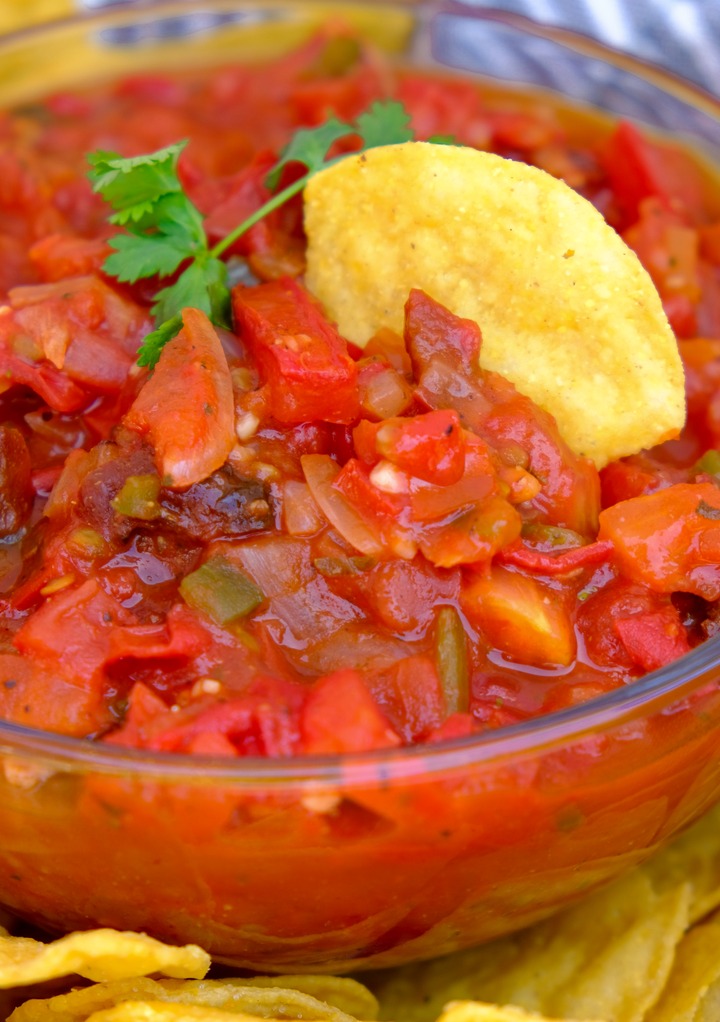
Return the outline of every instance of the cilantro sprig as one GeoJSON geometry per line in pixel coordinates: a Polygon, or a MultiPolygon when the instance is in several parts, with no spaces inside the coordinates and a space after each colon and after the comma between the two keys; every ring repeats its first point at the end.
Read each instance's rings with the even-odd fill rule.
{"type": "Polygon", "coordinates": [[[355,154],[375,147],[409,141],[413,138],[408,113],[399,101],[377,101],[352,124],[333,117],[314,128],[297,130],[264,181],[270,190],[278,189],[284,169],[290,164],[302,164],[306,172],[273,196],[211,249],[204,228],[202,215],[185,193],[178,174],[178,160],[188,141],[181,141],[150,154],[125,159],[115,152],[97,151],[89,155],[91,185],[114,209],[109,221],[126,229],[109,240],[113,253],[106,259],[103,270],[120,281],[130,283],[149,277],[168,278],[184,267],[174,282],[158,290],[151,310],[156,325],[139,350],[138,364],[154,368],[165,344],[180,331],[182,309],[192,306],[203,310],[217,326],[229,326],[230,297],[227,268],[220,257],[255,224],[303,190],[311,176],[342,157],[329,157],[333,144],[342,139],[357,135],[361,143],[355,154]]]}

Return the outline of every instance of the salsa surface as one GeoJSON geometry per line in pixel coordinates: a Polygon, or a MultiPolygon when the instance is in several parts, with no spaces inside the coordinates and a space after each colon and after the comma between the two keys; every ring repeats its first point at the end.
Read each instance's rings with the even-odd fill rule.
{"type": "Polygon", "coordinates": [[[89,94],[62,93],[0,118],[0,363],[3,383],[0,447],[1,718],[28,726],[130,747],[221,756],[285,756],[362,751],[479,733],[583,702],[670,663],[716,632],[720,584],[720,223],[706,203],[702,173],[687,153],[652,142],[626,123],[598,136],[545,104],[485,97],[478,84],[399,71],[340,31],[322,34],[282,61],[260,68],[233,67],[194,78],[137,76],[89,94]],[[113,227],[87,179],[86,153],[97,148],[134,156],[189,137],[180,165],[183,186],[204,215],[209,240],[219,240],[269,198],[266,176],[294,129],[321,123],[331,113],[352,121],[377,98],[401,99],[420,140],[439,134],[541,167],[589,197],[638,254],[659,290],[686,366],[689,423],[680,439],[597,470],[565,445],[551,417],[499,376],[478,368],[482,327],[459,319],[420,291],[408,296],[404,337],[382,330],[362,352],[346,343],[305,288],[301,202],[295,200],[260,222],[231,249],[233,331],[217,331],[193,309],[152,374],[136,366],[137,349],[152,326],[150,310],[158,282],[121,285],[102,272],[113,227]]]}

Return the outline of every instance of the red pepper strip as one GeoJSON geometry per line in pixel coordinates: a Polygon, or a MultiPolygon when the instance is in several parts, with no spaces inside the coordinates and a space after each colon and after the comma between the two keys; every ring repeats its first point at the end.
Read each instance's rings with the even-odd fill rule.
{"type": "Polygon", "coordinates": [[[538,551],[527,546],[519,540],[500,551],[495,558],[496,563],[518,567],[530,572],[546,575],[556,576],[565,575],[585,567],[596,565],[609,559],[614,550],[613,543],[607,540],[599,541],[554,555],[538,551]]]}

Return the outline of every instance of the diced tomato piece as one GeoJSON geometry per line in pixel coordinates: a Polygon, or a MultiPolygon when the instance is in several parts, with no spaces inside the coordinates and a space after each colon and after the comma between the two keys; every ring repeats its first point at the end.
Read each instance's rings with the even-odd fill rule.
{"type": "Polygon", "coordinates": [[[4,232],[0,230],[0,294],[5,294],[14,286],[33,283],[36,279],[36,272],[28,256],[27,242],[23,239],[4,232]]]}
{"type": "Polygon", "coordinates": [[[716,221],[710,224],[701,225],[698,231],[700,242],[700,250],[702,257],[711,263],[716,266],[720,266],[720,221],[716,221]]]}
{"type": "Polygon", "coordinates": [[[502,497],[493,495],[483,502],[459,513],[446,522],[425,525],[420,534],[419,546],[422,552],[437,567],[450,568],[463,564],[477,564],[489,560],[500,550],[517,539],[521,530],[522,522],[517,510],[502,497]]]}
{"type": "Polygon", "coordinates": [[[502,110],[491,114],[491,124],[493,145],[503,150],[518,150],[526,152],[556,143],[563,135],[562,129],[554,112],[548,107],[539,107],[531,112],[516,110],[502,110]]]}
{"type": "Polygon", "coordinates": [[[412,372],[412,365],[403,337],[389,328],[383,327],[367,342],[363,350],[365,355],[370,358],[376,357],[390,365],[406,379],[410,377],[412,372]]]}
{"type": "Polygon", "coordinates": [[[462,605],[470,620],[479,627],[490,645],[501,650],[517,662],[537,666],[559,665],[569,666],[575,658],[576,646],[574,631],[561,595],[534,579],[499,566],[492,566],[468,581],[461,594],[462,605]]]}
{"type": "Polygon", "coordinates": [[[512,441],[528,454],[528,470],[542,481],[542,489],[531,503],[536,516],[544,522],[572,529],[584,536],[593,536],[596,530],[600,501],[599,473],[592,462],[575,454],[564,441],[552,416],[532,403],[528,398],[516,393],[513,397],[498,404],[479,425],[478,431],[491,444],[501,450],[512,441]]]}
{"type": "Polygon", "coordinates": [[[465,374],[470,374],[477,366],[482,340],[480,328],[474,321],[457,316],[420,289],[412,289],[405,306],[405,341],[417,379],[433,360],[439,359],[456,366],[465,374]]]}
{"type": "Polygon", "coordinates": [[[313,419],[338,423],[349,423],[358,417],[359,408],[357,364],[348,355],[346,342],[325,318],[320,308],[305,289],[289,278],[248,288],[235,287],[232,294],[234,319],[240,334],[251,350],[270,389],[272,414],[281,422],[295,423],[313,419]]]}
{"type": "Polygon", "coordinates": [[[29,251],[29,257],[44,281],[59,281],[69,277],[73,277],[100,272],[103,263],[112,251],[108,243],[102,239],[89,239],[67,234],[52,234],[35,243],[29,251]]]}
{"type": "Polygon", "coordinates": [[[318,680],[307,697],[301,720],[304,753],[308,755],[336,755],[401,745],[401,739],[391,726],[373,699],[360,674],[352,669],[343,669],[318,680]]]}
{"type": "Polygon", "coordinates": [[[148,725],[158,717],[166,714],[168,708],[164,700],[150,688],[139,681],[134,684],[128,697],[128,708],[121,728],[104,737],[103,741],[110,744],[134,748],[142,748],[148,725]]]}
{"type": "Polygon", "coordinates": [[[146,382],[125,418],[125,425],[148,438],[155,451],[158,470],[164,485],[176,489],[186,488],[206,478],[223,465],[235,442],[233,393],[230,371],[218,336],[205,314],[197,309],[185,309],[183,313],[183,330],[165,345],[153,374],[146,382]]]}
{"type": "Polygon", "coordinates": [[[382,423],[372,422],[364,418],[353,429],[352,433],[354,449],[359,459],[367,465],[374,465],[381,459],[377,447],[377,434],[382,423]]]}
{"type": "Polygon", "coordinates": [[[490,143],[489,119],[484,107],[483,99],[471,83],[457,79],[435,80],[413,73],[403,74],[398,87],[397,96],[411,115],[411,124],[416,138],[423,140],[435,135],[451,135],[466,144],[484,148],[490,143]]]}
{"type": "Polygon", "coordinates": [[[708,404],[716,394],[720,392],[720,339],[695,338],[688,340],[682,340],[679,345],[680,351],[685,369],[685,380],[688,412],[689,416],[704,415],[708,404]]]}
{"type": "Polygon", "coordinates": [[[691,484],[679,484],[614,505],[601,513],[599,539],[611,541],[615,548],[615,559],[625,575],[661,593],[688,592],[712,601],[720,598],[720,490],[712,482],[691,484]]]}
{"type": "Polygon", "coordinates": [[[101,691],[96,687],[87,684],[86,679],[63,670],[54,658],[37,657],[32,659],[14,654],[0,654],[0,718],[28,727],[78,737],[83,737],[101,732],[112,723],[112,716],[101,691]]]}
{"type": "Polygon", "coordinates": [[[656,670],[672,662],[690,651],[690,645],[676,608],[669,605],[657,611],[616,618],[614,622],[614,627],[633,662],[645,672],[656,670]]]}
{"type": "Polygon", "coordinates": [[[571,679],[563,678],[551,687],[543,701],[542,706],[543,713],[554,713],[584,703],[591,699],[600,697],[618,687],[618,683],[615,676],[598,674],[587,680],[575,680],[575,673],[571,679]]]}
{"type": "Polygon", "coordinates": [[[92,394],[77,385],[65,375],[48,362],[30,363],[6,350],[0,349],[0,392],[16,385],[29,387],[42,398],[53,411],[64,413],[77,412],[90,402],[92,394]]]}
{"type": "MultiPolygon", "coordinates": [[[[107,351],[106,357],[125,358],[126,368],[132,363],[143,336],[149,331],[150,319],[147,312],[131,300],[122,296],[97,276],[91,274],[43,284],[14,288],[8,293],[20,333],[30,337],[43,355],[59,368],[63,368],[65,361],[73,352],[78,359],[82,359],[81,347],[93,340],[107,351]]],[[[103,365],[97,365],[98,389],[106,389],[100,384],[106,377],[103,365]]],[[[68,375],[73,376],[72,368],[68,367],[68,375]]]]}
{"type": "Polygon", "coordinates": [[[703,187],[698,167],[688,154],[675,146],[653,142],[629,122],[622,122],[610,137],[603,154],[603,162],[618,204],[627,222],[632,223],[636,218],[639,205],[646,197],[657,197],[667,209],[678,208],[688,215],[694,223],[702,222],[703,208],[703,187]]]}
{"type": "Polygon", "coordinates": [[[698,311],[696,303],[686,294],[671,294],[664,298],[662,302],[665,314],[673,331],[679,339],[695,337],[699,331],[698,322],[698,311]]]}
{"type": "Polygon", "coordinates": [[[411,656],[398,661],[377,679],[378,691],[377,700],[382,692],[383,704],[395,729],[406,743],[421,740],[440,726],[444,717],[445,709],[442,688],[435,664],[427,656],[411,656]]]}
{"type": "Polygon", "coordinates": [[[147,661],[168,658],[194,658],[206,650],[210,643],[210,635],[190,610],[183,605],[177,604],[171,608],[165,623],[153,624],[138,624],[131,627],[116,627],[111,630],[106,661],[108,663],[127,658],[136,658],[147,661]]]}
{"type": "Polygon", "coordinates": [[[622,501],[651,492],[659,487],[660,481],[656,473],[639,464],[632,458],[610,463],[600,472],[602,499],[602,506],[607,507],[622,501]]]}
{"type": "Polygon", "coordinates": [[[452,484],[442,486],[416,479],[410,481],[410,501],[414,522],[425,522],[440,519],[483,502],[498,490],[497,479],[490,450],[483,440],[473,434],[463,431],[463,444],[465,451],[463,471],[460,478],[452,484]]]}
{"type": "Polygon", "coordinates": [[[634,665],[614,626],[614,620],[640,614],[651,613],[666,606],[669,598],[653,592],[645,586],[617,576],[604,567],[588,587],[588,597],[581,602],[577,610],[577,627],[583,639],[586,652],[592,663],[603,669],[610,668],[631,671],[634,665]]]}
{"type": "Polygon", "coordinates": [[[65,675],[80,687],[94,687],[101,683],[101,672],[109,657],[112,630],[119,626],[136,624],[134,617],[100,587],[97,579],[89,579],[77,588],[66,589],[51,597],[27,620],[15,635],[14,645],[21,652],[55,659],[61,666],[65,675]]]}
{"type": "Polygon", "coordinates": [[[480,728],[470,713],[456,713],[449,716],[443,724],[428,735],[426,739],[428,743],[444,742],[467,737],[478,732],[480,728]]]}
{"type": "MultiPolygon", "coordinates": [[[[406,493],[394,492],[388,488],[381,488],[375,483],[368,468],[356,459],[350,459],[340,471],[334,482],[334,488],[344,496],[381,541],[395,551],[397,556],[403,556],[396,548],[396,543],[401,541],[402,537],[407,535],[407,518],[408,498],[406,493]]],[[[415,554],[413,549],[409,556],[415,554]]]]}
{"type": "Polygon", "coordinates": [[[395,633],[416,633],[427,630],[434,620],[435,608],[440,604],[445,604],[459,599],[460,571],[438,571],[420,557],[412,561],[392,560],[382,562],[363,575],[359,584],[362,593],[372,612],[386,628],[395,633]]]}
{"type": "Polygon", "coordinates": [[[335,481],[336,488],[364,515],[370,519],[397,518],[407,506],[407,479],[403,480],[399,472],[396,477],[400,480],[404,494],[399,490],[393,493],[391,489],[382,489],[373,482],[369,468],[355,458],[351,458],[342,467],[335,481]]]}
{"type": "Polygon", "coordinates": [[[167,712],[164,716],[159,716],[146,727],[143,742],[144,746],[161,751],[182,752],[219,750],[222,755],[231,753],[224,743],[217,743],[217,737],[225,738],[237,755],[288,756],[297,753],[300,736],[300,710],[306,696],[300,685],[279,679],[260,677],[254,679],[244,694],[231,696],[220,701],[201,701],[176,713],[167,712]]]}
{"type": "Polygon", "coordinates": [[[650,197],[640,203],[639,218],[623,235],[624,240],[636,253],[653,280],[663,300],[683,298],[693,306],[700,299],[701,289],[698,276],[699,238],[697,230],[689,226],[680,214],[668,209],[658,198],[650,197]]]}
{"type": "MultiPolygon", "coordinates": [[[[191,189],[191,194],[198,207],[207,215],[203,226],[212,245],[224,238],[238,225],[259,209],[270,197],[270,192],[264,183],[268,173],[276,161],[276,155],[265,149],[257,154],[249,164],[230,177],[219,181],[205,178],[197,187],[191,189]]],[[[231,252],[245,255],[256,250],[265,250],[271,247],[273,229],[277,223],[277,215],[264,218],[240,238],[231,248],[231,252]]]]}
{"type": "Polygon", "coordinates": [[[450,410],[439,410],[408,418],[394,418],[383,421],[376,435],[376,446],[381,456],[412,476],[443,487],[458,482],[462,477],[465,465],[465,446],[457,412],[450,410]]]}

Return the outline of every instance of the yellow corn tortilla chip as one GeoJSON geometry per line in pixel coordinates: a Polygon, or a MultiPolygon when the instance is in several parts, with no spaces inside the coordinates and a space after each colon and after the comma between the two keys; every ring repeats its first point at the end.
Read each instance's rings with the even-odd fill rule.
{"type": "Polygon", "coordinates": [[[675,963],[660,1001],[647,1016],[646,1022],[700,1022],[704,1018],[718,1020],[720,1004],[720,921],[713,921],[696,927],[687,934],[678,946],[675,963]]]}
{"type": "Polygon", "coordinates": [[[256,1022],[253,1016],[205,1006],[157,1002],[129,1001],[98,1012],[89,1017],[94,1022],[187,1022],[226,1022],[230,1019],[241,1022],[256,1022]]]}
{"type": "Polygon", "coordinates": [[[556,418],[563,437],[577,453],[591,457],[598,467],[679,433],[685,418],[683,371],[677,344],[651,279],[634,254],[591,204],[562,182],[533,167],[469,148],[411,142],[374,149],[342,160],[312,177],[305,189],[305,224],[308,237],[307,284],[348,339],[362,346],[382,326],[403,332],[403,308],[411,288],[420,288],[455,313],[479,323],[483,336],[481,366],[501,373],[556,418]]]}
{"type": "MultiPolygon", "coordinates": [[[[484,1004],[477,1002],[453,1002],[447,1005],[437,1022],[534,1022],[554,1022],[548,1019],[512,1006],[500,1007],[496,1005],[484,1004]]],[[[562,1022],[572,1022],[565,1018],[562,1022]]]]}
{"type": "Polygon", "coordinates": [[[95,981],[121,979],[159,972],[172,977],[185,978],[196,978],[204,976],[210,966],[210,956],[196,945],[177,947],[166,945],[142,933],[120,932],[106,928],[74,933],[48,944],[29,938],[0,936],[0,989],[41,982],[58,977],[76,974],[95,981]]]}
{"type": "Polygon", "coordinates": [[[377,999],[366,986],[354,979],[343,976],[319,975],[277,975],[264,977],[255,977],[238,981],[249,986],[287,988],[301,992],[337,1008],[349,1015],[367,1022],[373,1022],[378,1018],[379,1006],[377,999]]]}
{"type": "Polygon", "coordinates": [[[44,999],[29,1000],[17,1008],[11,1017],[13,1022],[85,1022],[97,1013],[129,1003],[148,1002],[155,1004],[181,1005],[269,1019],[285,1018],[339,1022],[354,1022],[354,1017],[371,1019],[377,1016],[377,1002],[371,993],[354,980],[334,977],[300,977],[279,976],[252,979],[194,980],[158,980],[140,978],[97,984],[44,999]],[[366,1007],[375,1014],[353,1016],[347,1010],[349,1006],[366,1007]],[[319,992],[317,997],[306,991],[313,988],[319,992]],[[300,985],[295,989],[290,985],[296,982],[300,985]]]}
{"type": "Polygon", "coordinates": [[[643,867],[657,889],[666,889],[687,882],[691,884],[690,923],[695,923],[720,906],[720,803],[695,824],[650,859],[643,867]]]}
{"type": "Polygon", "coordinates": [[[689,886],[685,884],[658,893],[640,868],[562,913],[519,934],[445,958],[409,966],[373,978],[370,984],[380,999],[382,1018],[402,1018],[407,1022],[433,1022],[448,1001],[469,1000],[514,1005],[552,1017],[606,1019],[616,1022],[642,1022],[645,1013],[658,999],[670,973],[676,948],[688,924],[689,886]]]}

